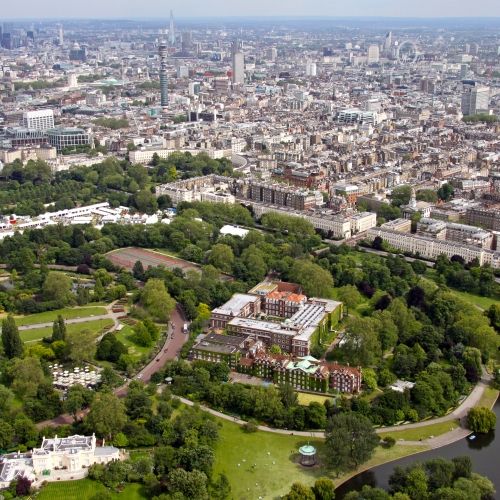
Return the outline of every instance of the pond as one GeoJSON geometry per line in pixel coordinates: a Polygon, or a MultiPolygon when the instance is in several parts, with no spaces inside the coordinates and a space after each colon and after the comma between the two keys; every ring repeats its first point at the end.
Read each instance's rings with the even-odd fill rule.
{"type": "MultiPolygon", "coordinates": [[[[464,439],[444,447],[401,459],[366,471],[356,476],[336,489],[336,499],[342,499],[346,493],[355,490],[359,490],[365,485],[387,489],[389,478],[396,466],[406,466],[414,462],[440,457],[450,459],[457,456],[466,455],[471,457],[474,471],[489,478],[494,484],[500,499],[500,478],[498,462],[500,455],[500,438],[496,437],[494,431],[484,435],[478,435],[474,440],[464,439]]],[[[497,416],[497,422],[500,426],[500,397],[493,408],[497,416]]]]}

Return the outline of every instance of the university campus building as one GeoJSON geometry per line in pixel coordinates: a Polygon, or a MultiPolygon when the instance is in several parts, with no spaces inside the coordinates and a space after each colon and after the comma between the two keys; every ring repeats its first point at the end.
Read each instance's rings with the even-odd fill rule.
{"type": "Polygon", "coordinates": [[[261,340],[268,348],[274,345],[279,346],[282,351],[297,356],[305,356],[309,355],[311,347],[321,342],[338,322],[343,314],[343,304],[329,299],[313,298],[307,298],[301,291],[299,286],[291,283],[264,281],[245,294],[236,294],[225,304],[213,310],[210,323],[211,329],[216,330],[225,330],[229,335],[237,337],[251,337],[257,340],[261,340]]]}

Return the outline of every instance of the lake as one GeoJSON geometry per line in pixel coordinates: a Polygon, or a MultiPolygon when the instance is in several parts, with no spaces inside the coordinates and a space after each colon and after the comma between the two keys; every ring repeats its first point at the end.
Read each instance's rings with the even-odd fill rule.
{"type": "MultiPolygon", "coordinates": [[[[498,461],[500,456],[500,438],[496,437],[494,431],[485,435],[478,435],[475,440],[464,439],[444,447],[404,458],[361,473],[336,489],[336,499],[342,499],[346,493],[355,490],[359,490],[365,485],[388,489],[388,480],[396,466],[406,466],[414,462],[440,457],[450,459],[457,456],[466,455],[471,457],[474,471],[489,478],[494,484],[497,491],[497,497],[500,498],[500,478],[498,461]]],[[[500,425],[500,397],[493,408],[497,416],[497,425],[500,425]]]]}

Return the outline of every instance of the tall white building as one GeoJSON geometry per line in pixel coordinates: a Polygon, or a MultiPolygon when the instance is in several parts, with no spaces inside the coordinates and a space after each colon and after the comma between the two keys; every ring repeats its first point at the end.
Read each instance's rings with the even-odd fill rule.
{"type": "Polygon", "coordinates": [[[78,86],[78,79],[77,75],[73,73],[69,73],[67,76],[67,81],[69,89],[70,88],[77,88],[78,86]]]}
{"type": "Polygon", "coordinates": [[[372,64],[380,62],[379,61],[380,55],[379,46],[377,45],[370,45],[368,49],[368,64],[372,64]]]}
{"type": "Polygon", "coordinates": [[[53,110],[45,109],[46,110],[41,110],[24,112],[23,115],[22,126],[29,129],[41,130],[45,130],[49,129],[54,128],[54,117],[53,110]]]}
{"type": "Polygon", "coordinates": [[[489,106],[489,97],[490,91],[489,87],[477,86],[476,82],[470,82],[464,83],[464,89],[461,101],[461,110],[464,115],[474,115],[483,112],[488,112],[489,106]]]}
{"type": "Polygon", "coordinates": [[[241,51],[238,41],[234,41],[232,47],[232,84],[240,84],[244,83],[245,77],[244,59],[244,55],[241,51]]]}
{"type": "Polygon", "coordinates": [[[317,75],[317,66],[315,62],[308,61],[306,65],[306,76],[316,77],[317,75]]]}

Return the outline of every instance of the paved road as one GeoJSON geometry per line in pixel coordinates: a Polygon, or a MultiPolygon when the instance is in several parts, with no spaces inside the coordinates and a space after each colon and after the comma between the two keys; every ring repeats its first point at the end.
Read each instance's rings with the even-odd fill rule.
{"type": "MultiPolygon", "coordinates": [[[[189,338],[188,334],[182,332],[183,325],[186,321],[185,317],[180,306],[178,304],[171,315],[171,324],[173,323],[174,327],[170,326],[167,334],[167,338],[158,355],[133,378],[136,380],[140,380],[145,383],[149,382],[153,374],[163,368],[167,361],[174,359],[177,357],[184,344],[189,338]]],[[[115,394],[121,397],[126,395],[129,382],[115,391],[115,394]]]]}
{"type": "MultiPolygon", "coordinates": [[[[145,384],[150,381],[152,375],[164,367],[167,361],[175,359],[182,347],[189,337],[187,334],[182,333],[182,328],[186,320],[181,307],[177,305],[171,316],[171,322],[176,326],[168,328],[168,336],[161,350],[156,357],[138,373],[134,379],[143,381],[145,384]],[[171,337],[172,331],[174,334],[173,340],[171,337]]],[[[73,417],[68,414],[63,414],[53,419],[41,422],[35,425],[40,429],[46,427],[54,427],[73,423],[73,417]]],[[[125,397],[127,393],[130,379],[125,384],[114,391],[115,394],[120,397],[125,397]]],[[[83,411],[77,417],[82,418],[86,415],[87,411],[83,411]]]]}

